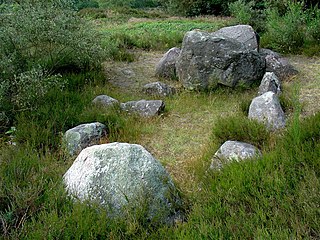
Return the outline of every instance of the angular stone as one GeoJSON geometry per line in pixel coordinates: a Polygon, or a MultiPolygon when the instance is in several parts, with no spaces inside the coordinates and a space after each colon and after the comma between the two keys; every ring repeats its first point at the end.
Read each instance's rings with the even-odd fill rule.
{"type": "Polygon", "coordinates": [[[176,93],[176,92],[175,88],[161,82],[154,82],[152,83],[147,84],[143,87],[143,91],[147,94],[155,96],[161,96],[163,97],[170,96],[176,93]]]}
{"type": "Polygon", "coordinates": [[[253,99],[250,105],[249,110],[249,118],[254,119],[265,124],[268,129],[273,130],[284,128],[286,123],[285,119],[285,115],[282,109],[278,98],[275,93],[269,91],[253,99]]]}
{"type": "Polygon", "coordinates": [[[82,124],[75,127],[66,131],[65,135],[64,136],[64,141],[66,149],[69,153],[70,155],[74,155],[78,153],[83,149],[87,147],[95,144],[99,142],[99,141],[102,137],[106,136],[106,127],[104,124],[97,122],[93,122],[95,123],[82,124]]]}
{"type": "Polygon", "coordinates": [[[92,102],[94,104],[102,106],[106,108],[113,107],[111,106],[116,106],[120,104],[119,101],[109,96],[105,95],[100,95],[96,97],[92,102]]]}
{"type": "Polygon", "coordinates": [[[266,72],[263,78],[259,87],[258,95],[261,95],[269,91],[271,91],[275,93],[276,95],[280,95],[281,91],[281,83],[277,76],[272,72],[266,72]]]}
{"type": "Polygon", "coordinates": [[[251,159],[261,155],[261,153],[259,149],[252,145],[247,143],[236,141],[226,141],[218,150],[215,154],[212,161],[210,168],[211,169],[220,169],[224,166],[223,165],[228,163],[229,162],[235,161],[239,162],[239,161],[251,159]]]}
{"type": "Polygon", "coordinates": [[[219,30],[215,32],[215,35],[233,39],[236,40],[241,43],[247,48],[251,50],[257,50],[258,48],[258,43],[255,31],[254,30],[250,25],[237,25],[235,26],[231,26],[222,28],[219,30]]]}
{"type": "Polygon", "coordinates": [[[287,59],[280,56],[279,54],[267,49],[263,51],[262,50],[261,55],[265,58],[266,62],[266,72],[274,72],[280,80],[285,80],[285,79],[295,75],[299,72],[289,63],[287,59]]]}
{"type": "Polygon", "coordinates": [[[178,48],[175,47],[170,49],[164,55],[156,66],[156,76],[164,78],[175,79],[176,77],[176,65],[175,67],[177,57],[179,56],[181,50],[178,48]]]}
{"type": "Polygon", "coordinates": [[[111,217],[125,217],[127,208],[138,211],[137,209],[145,211],[147,220],[158,220],[165,223],[171,223],[177,213],[175,208],[181,204],[181,199],[177,196],[177,191],[170,176],[163,166],[145,149],[140,145],[124,143],[110,143],[88,147],[82,151],[72,165],[64,175],[64,181],[68,193],[75,197],[81,201],[87,200],[96,202],[107,208],[111,217]]]}
{"type": "Polygon", "coordinates": [[[182,48],[176,64],[177,72],[179,79],[185,88],[192,90],[206,90],[216,86],[219,83],[231,87],[241,86],[248,87],[255,82],[260,82],[265,72],[265,60],[256,50],[250,50],[241,43],[234,39],[220,36],[214,33],[210,33],[198,31],[191,31],[186,33],[183,42],[182,48]]]}
{"type": "Polygon", "coordinates": [[[124,103],[123,102],[120,106],[122,110],[127,112],[130,113],[134,113],[139,115],[142,117],[152,117],[158,115],[163,111],[165,107],[165,103],[161,100],[140,100],[138,101],[131,101],[124,103]]]}

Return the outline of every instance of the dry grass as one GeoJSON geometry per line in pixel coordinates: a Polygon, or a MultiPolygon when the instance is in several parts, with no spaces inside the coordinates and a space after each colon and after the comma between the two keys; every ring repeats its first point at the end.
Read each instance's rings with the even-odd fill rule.
{"type": "Polygon", "coordinates": [[[296,78],[300,84],[300,95],[299,99],[303,104],[303,114],[307,116],[312,115],[319,111],[320,111],[320,57],[314,57],[312,58],[304,56],[293,56],[289,58],[289,59],[292,64],[298,69],[300,73],[296,78]]]}

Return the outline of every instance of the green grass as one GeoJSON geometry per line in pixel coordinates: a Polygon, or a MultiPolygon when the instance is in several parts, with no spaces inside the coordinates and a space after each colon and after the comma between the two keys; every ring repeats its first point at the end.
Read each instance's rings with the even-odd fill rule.
{"type": "Polygon", "coordinates": [[[185,32],[195,29],[199,29],[209,31],[214,31],[227,24],[226,20],[215,18],[200,18],[198,19],[167,19],[159,21],[136,22],[119,24],[101,24],[99,27],[104,37],[104,44],[109,51],[109,55],[117,60],[126,60],[128,54],[125,54],[127,49],[137,48],[147,50],[167,50],[173,47],[180,47],[184,36],[185,32]],[[125,57],[120,57],[122,53],[125,57]]]}
{"type": "MultiPolygon", "coordinates": [[[[320,187],[320,113],[313,114],[308,117],[300,118],[300,110],[296,103],[297,93],[291,94],[290,82],[286,83],[286,92],[281,101],[290,118],[286,129],[278,134],[268,133],[263,126],[245,117],[249,101],[255,96],[257,89],[250,90],[218,88],[211,92],[201,93],[183,91],[172,97],[165,99],[167,111],[162,115],[151,119],[142,119],[122,113],[117,109],[108,111],[92,106],[91,102],[98,94],[106,94],[123,102],[147,97],[133,87],[125,90],[110,86],[106,80],[113,73],[88,72],[63,75],[68,84],[63,91],[52,91],[45,97],[37,111],[17,113],[13,124],[18,129],[14,136],[18,146],[11,146],[6,143],[7,138],[0,139],[0,238],[9,239],[230,239],[318,239],[320,222],[319,201],[320,187]],[[179,188],[186,203],[186,221],[171,227],[158,225],[151,225],[146,222],[142,211],[129,211],[126,219],[110,219],[105,210],[91,204],[73,202],[66,194],[61,178],[75,159],[66,155],[61,146],[61,136],[66,130],[79,124],[98,120],[108,126],[108,136],[103,142],[119,141],[142,144],[158,159],[165,165],[179,188]],[[264,156],[252,161],[231,163],[225,166],[222,171],[207,171],[214,153],[223,141],[230,139],[249,142],[260,148],[264,156]]],[[[101,30],[106,37],[123,36],[128,42],[123,45],[123,49],[131,48],[162,49],[181,43],[183,32],[195,28],[214,30],[225,21],[214,23],[209,19],[169,19],[158,22],[128,23],[102,26],[101,30]],[[166,37],[156,39],[157,33],[166,37]]],[[[109,66],[113,69],[124,68],[128,64],[135,73],[134,80],[141,80],[137,85],[153,78],[150,74],[154,66],[151,57],[141,62],[119,63],[109,66]]],[[[316,70],[317,63],[313,63],[305,74],[311,77],[302,88],[312,88],[320,85],[313,78],[320,79],[316,70]]],[[[305,80],[304,76],[298,76],[297,81],[305,80]]]]}

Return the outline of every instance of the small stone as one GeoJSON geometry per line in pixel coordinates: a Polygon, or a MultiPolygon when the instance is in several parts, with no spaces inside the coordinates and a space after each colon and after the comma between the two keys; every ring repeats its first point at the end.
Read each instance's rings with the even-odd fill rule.
{"type": "Polygon", "coordinates": [[[120,106],[122,110],[128,112],[128,113],[132,113],[140,115],[142,117],[153,117],[160,114],[164,109],[165,107],[165,103],[161,100],[140,100],[138,101],[131,101],[124,103],[123,102],[120,106]]]}
{"type": "Polygon", "coordinates": [[[259,90],[258,95],[261,95],[269,91],[271,91],[275,93],[275,94],[279,96],[281,92],[281,85],[280,81],[276,75],[272,72],[266,72],[263,78],[259,87],[259,90]]]}
{"type": "Polygon", "coordinates": [[[161,82],[153,82],[155,83],[150,83],[145,85],[143,88],[143,90],[146,94],[154,96],[160,96],[165,97],[170,96],[176,93],[176,89],[175,88],[161,82]]]}
{"type": "Polygon", "coordinates": [[[264,123],[269,130],[276,130],[284,128],[286,123],[285,119],[285,115],[282,109],[278,98],[275,93],[269,91],[253,99],[250,105],[249,110],[249,116],[247,116],[251,119],[255,119],[260,122],[264,123]]]}
{"type": "Polygon", "coordinates": [[[70,155],[74,155],[78,153],[83,149],[87,147],[95,144],[99,142],[99,141],[102,137],[106,136],[106,127],[104,124],[97,122],[93,122],[95,123],[82,124],[75,127],[66,131],[66,132],[64,136],[64,142],[66,146],[66,150],[68,151],[70,155]]]}
{"type": "Polygon", "coordinates": [[[106,108],[107,108],[119,105],[120,104],[119,101],[109,96],[105,95],[100,95],[96,97],[92,102],[93,104],[102,106],[106,108]]]}
{"type": "Polygon", "coordinates": [[[210,169],[220,169],[224,166],[223,165],[233,161],[237,161],[237,162],[254,158],[258,156],[261,156],[261,153],[259,149],[252,145],[247,143],[236,141],[226,141],[218,150],[215,154],[214,156],[211,164],[210,169]]]}

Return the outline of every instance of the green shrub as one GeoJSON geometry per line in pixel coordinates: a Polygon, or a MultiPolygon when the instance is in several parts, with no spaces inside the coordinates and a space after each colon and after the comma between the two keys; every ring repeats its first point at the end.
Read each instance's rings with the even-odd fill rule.
{"type": "Polygon", "coordinates": [[[267,146],[270,135],[264,124],[258,122],[254,120],[249,119],[245,116],[242,115],[238,116],[231,116],[219,118],[214,127],[213,128],[213,138],[217,140],[221,144],[228,140],[241,141],[245,142],[250,143],[260,148],[267,146]]]}
{"type": "Polygon", "coordinates": [[[238,0],[238,1],[231,3],[228,5],[231,16],[235,17],[235,18],[238,23],[245,24],[250,24],[252,21],[253,10],[254,2],[252,1],[248,3],[247,3],[243,0],[238,0]]]}
{"type": "Polygon", "coordinates": [[[264,43],[269,47],[277,51],[286,53],[290,52],[294,53],[299,51],[303,46],[306,35],[304,27],[306,16],[305,12],[303,10],[303,5],[299,3],[289,2],[288,5],[288,11],[281,17],[277,10],[269,9],[268,11],[266,23],[266,33],[263,37],[264,43]]]}
{"type": "Polygon", "coordinates": [[[0,16],[0,90],[0,111],[10,112],[10,117],[16,111],[35,109],[37,105],[50,89],[55,88],[61,88],[64,84],[58,74],[68,71],[82,71],[98,67],[105,51],[100,47],[99,35],[89,23],[78,17],[72,9],[71,1],[66,0],[58,1],[42,1],[24,1],[18,4],[13,8],[5,8],[0,16]]]}
{"type": "Polygon", "coordinates": [[[97,1],[91,0],[74,0],[74,5],[77,10],[80,10],[86,8],[99,8],[99,3],[97,1]]]}

